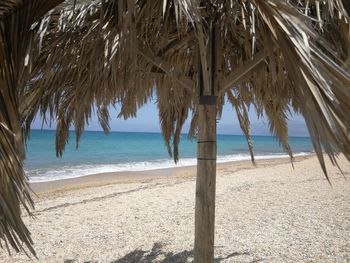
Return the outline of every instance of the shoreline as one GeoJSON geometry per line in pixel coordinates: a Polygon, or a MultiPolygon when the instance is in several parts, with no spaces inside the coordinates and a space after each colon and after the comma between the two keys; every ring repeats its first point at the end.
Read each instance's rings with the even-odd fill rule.
{"type": "MultiPolygon", "coordinates": [[[[165,168],[151,170],[139,171],[111,172],[92,174],[71,178],[67,178],[55,180],[38,182],[29,182],[30,187],[36,195],[46,194],[76,190],[84,188],[88,188],[108,185],[113,184],[118,184],[139,183],[150,182],[156,180],[166,180],[178,178],[194,178],[196,174],[196,165],[192,165],[190,166],[185,166],[165,168]]],[[[229,167],[235,169],[235,172],[242,170],[276,165],[280,164],[291,163],[289,157],[281,156],[282,157],[267,159],[256,159],[256,167],[252,164],[251,160],[246,160],[217,163],[217,171],[219,171],[229,167]]],[[[294,157],[294,162],[299,162],[311,158],[316,155],[313,153],[302,155],[294,157]]]]}

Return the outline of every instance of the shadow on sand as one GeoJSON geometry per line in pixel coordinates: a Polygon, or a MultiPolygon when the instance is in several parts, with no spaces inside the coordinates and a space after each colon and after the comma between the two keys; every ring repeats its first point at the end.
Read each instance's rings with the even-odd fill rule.
{"type": "MultiPolygon", "coordinates": [[[[151,250],[147,251],[142,250],[138,249],[131,252],[127,254],[121,258],[110,262],[113,263],[153,263],[157,262],[164,263],[182,263],[193,262],[193,251],[186,250],[178,253],[168,252],[162,250],[163,245],[160,243],[154,243],[154,244],[151,250]]],[[[247,252],[235,252],[230,254],[225,257],[218,257],[214,259],[214,263],[219,263],[231,258],[243,255],[251,255],[247,252]]],[[[66,263],[72,263],[76,261],[68,259],[63,262],[66,263]]],[[[260,260],[255,260],[249,263],[259,262],[263,259],[258,259],[260,260]]],[[[83,263],[93,263],[93,261],[87,261],[83,263]]]]}
{"type": "MultiPolygon", "coordinates": [[[[123,257],[111,263],[134,263],[138,262],[143,263],[152,263],[156,262],[167,263],[184,263],[193,261],[193,250],[189,251],[187,250],[177,253],[170,252],[166,252],[162,250],[162,243],[155,243],[150,251],[136,250],[129,253],[123,257]]],[[[220,257],[215,259],[213,262],[218,263],[229,258],[241,255],[249,255],[249,253],[245,252],[243,253],[233,253],[225,257],[220,257]]]]}

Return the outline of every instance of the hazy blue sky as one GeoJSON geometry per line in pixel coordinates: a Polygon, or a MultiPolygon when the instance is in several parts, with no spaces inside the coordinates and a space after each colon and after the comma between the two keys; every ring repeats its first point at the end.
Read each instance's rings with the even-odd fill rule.
{"type": "MultiPolygon", "coordinates": [[[[156,104],[154,102],[150,102],[139,110],[136,118],[126,120],[117,118],[118,112],[114,109],[110,111],[111,120],[110,125],[112,131],[156,132],[160,132],[159,122],[157,108],[156,104]]],[[[230,105],[226,104],[221,119],[218,123],[217,128],[219,134],[242,134],[235,112],[230,105]]],[[[268,123],[266,119],[257,119],[255,110],[251,109],[249,113],[250,114],[252,133],[254,135],[269,135],[268,123]]],[[[289,136],[309,136],[303,119],[301,116],[292,116],[289,121],[289,136]]],[[[90,123],[86,128],[86,130],[101,130],[96,117],[93,117],[90,123]]],[[[41,122],[39,118],[37,118],[32,125],[32,128],[37,129],[41,129],[41,122]]],[[[190,120],[187,120],[183,129],[184,134],[188,132],[190,120]]],[[[45,125],[44,125],[44,129],[51,128],[45,125]]],[[[55,128],[55,124],[53,124],[51,129],[55,128]]]]}

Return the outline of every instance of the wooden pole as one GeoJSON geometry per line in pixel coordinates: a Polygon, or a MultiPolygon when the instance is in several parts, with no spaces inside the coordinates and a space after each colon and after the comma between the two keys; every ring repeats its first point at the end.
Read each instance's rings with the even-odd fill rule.
{"type": "Polygon", "coordinates": [[[212,25],[211,32],[208,61],[210,66],[210,88],[204,89],[205,82],[201,73],[199,75],[199,88],[200,92],[199,103],[197,110],[198,114],[198,138],[197,161],[196,195],[195,214],[195,235],[194,258],[194,263],[213,263],[214,259],[214,238],[215,216],[215,199],[216,177],[216,157],[217,153],[216,134],[216,117],[217,113],[216,104],[216,99],[217,83],[216,79],[215,38],[215,30],[212,25]],[[211,90],[211,95],[204,95],[204,90],[211,90]]]}
{"type": "Polygon", "coordinates": [[[195,234],[194,263],[212,263],[214,258],[214,237],[215,215],[216,162],[216,154],[217,150],[216,141],[216,105],[199,105],[198,108],[198,133],[197,171],[196,188],[195,226],[195,234]]]}

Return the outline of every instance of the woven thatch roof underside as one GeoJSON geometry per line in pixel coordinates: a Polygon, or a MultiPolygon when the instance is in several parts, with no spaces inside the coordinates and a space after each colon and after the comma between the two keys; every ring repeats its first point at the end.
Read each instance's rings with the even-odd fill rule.
{"type": "MultiPolygon", "coordinates": [[[[154,93],[156,97],[161,126],[169,152],[178,158],[177,148],[183,123],[193,112],[190,134],[195,135],[197,126],[198,80],[199,71],[203,74],[204,83],[210,83],[208,51],[211,28],[215,28],[218,86],[218,111],[222,109],[226,97],[235,109],[251,150],[249,119],[247,113],[248,107],[254,107],[259,115],[265,114],[269,121],[271,132],[277,136],[283,148],[291,155],[291,150],[288,144],[287,115],[292,110],[304,116],[322,167],[325,171],[322,149],[327,152],[332,161],[336,164],[336,155],[341,152],[350,158],[350,128],[349,19],[350,5],[348,1],[331,0],[324,3],[319,1],[244,0],[228,1],[145,1],[106,1],[80,1],[75,5],[68,3],[42,17],[50,9],[61,1],[31,1],[30,5],[11,0],[0,5],[1,41],[0,51],[1,87],[0,130],[2,134],[0,144],[1,189],[9,189],[1,195],[0,204],[1,217],[0,239],[15,237],[14,230],[29,246],[30,238],[19,216],[19,202],[32,204],[26,190],[22,163],[24,157],[21,127],[28,136],[30,124],[37,112],[41,112],[42,116],[48,114],[57,121],[57,155],[62,155],[68,136],[68,128],[74,125],[78,140],[95,107],[102,127],[107,133],[109,120],[108,105],[117,103],[121,105],[120,116],[126,118],[135,116],[138,108],[145,104],[154,93]],[[11,212],[3,210],[11,206],[11,212]]],[[[13,239],[12,246],[20,243],[13,239]]]]}

